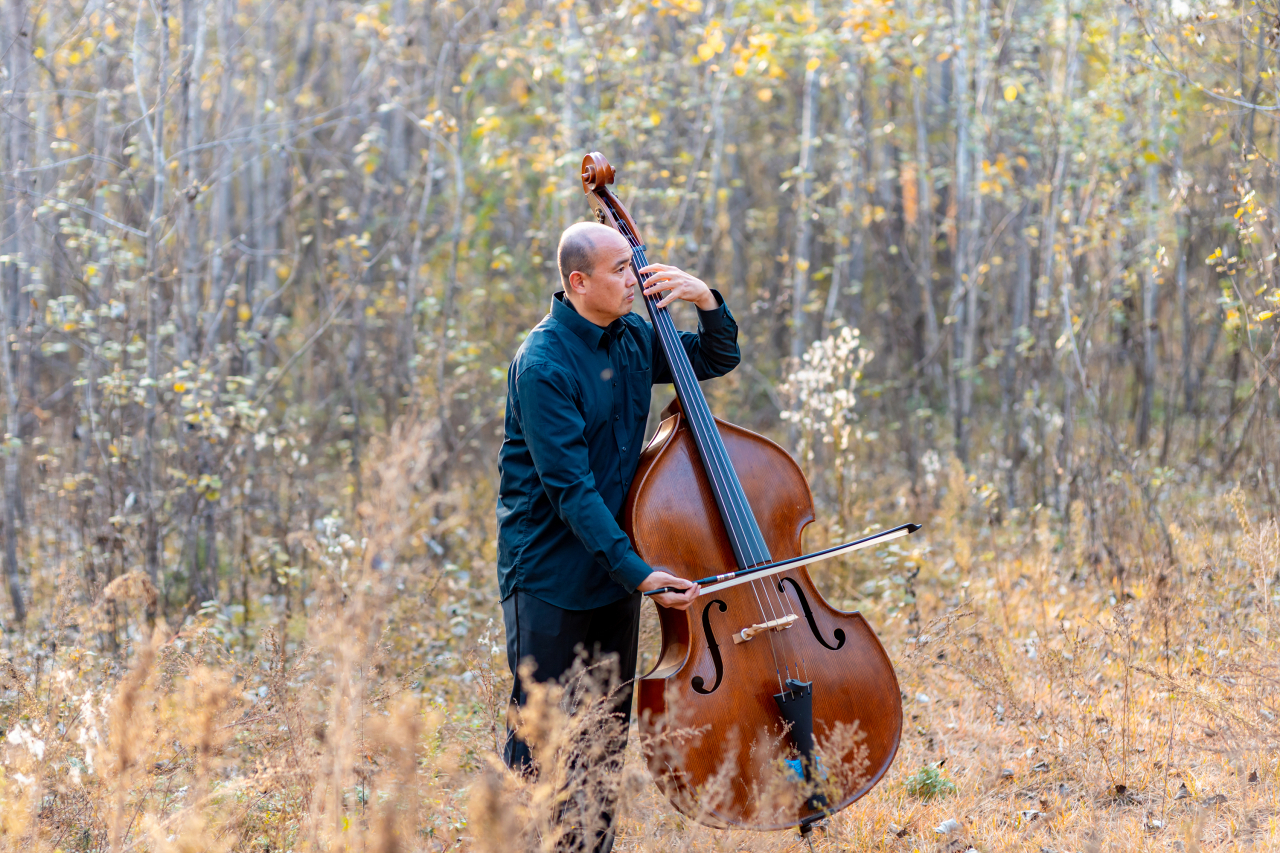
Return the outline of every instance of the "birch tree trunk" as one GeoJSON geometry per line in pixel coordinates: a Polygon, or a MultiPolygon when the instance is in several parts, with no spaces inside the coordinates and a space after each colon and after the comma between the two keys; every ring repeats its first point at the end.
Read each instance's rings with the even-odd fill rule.
{"type": "MultiPolygon", "coordinates": [[[[1180,374],[1184,401],[1183,410],[1189,414],[1194,410],[1194,390],[1192,372],[1194,329],[1188,291],[1188,258],[1193,242],[1191,232],[1191,219],[1188,201],[1180,198],[1177,216],[1177,227],[1179,242],[1176,275],[1176,286],[1181,332],[1181,357],[1180,374]]],[[[1180,184],[1182,179],[1182,162],[1184,141],[1180,139],[1175,155],[1175,183],[1180,184]]]]}
{"type": "Polygon", "coordinates": [[[4,6],[3,44],[7,61],[7,83],[11,90],[7,111],[13,119],[5,121],[5,164],[8,168],[3,192],[5,201],[0,211],[0,250],[7,260],[0,262],[3,304],[0,314],[0,362],[6,406],[4,460],[4,573],[16,623],[20,626],[25,623],[27,611],[20,580],[17,550],[19,511],[22,501],[20,471],[22,450],[19,385],[21,348],[17,342],[19,323],[19,307],[24,279],[22,262],[28,260],[27,231],[31,210],[22,190],[32,178],[25,171],[29,164],[28,114],[27,91],[30,85],[31,52],[27,6],[21,0],[9,0],[4,6]]]}
{"type": "MultiPolygon", "coordinates": [[[[702,219],[702,238],[699,247],[699,260],[696,267],[701,277],[710,281],[715,282],[715,261],[718,244],[722,237],[719,214],[720,206],[720,189],[723,179],[723,162],[726,139],[726,127],[724,101],[728,86],[728,69],[720,71],[724,81],[713,89],[711,123],[713,136],[710,169],[702,219]]],[[[733,14],[734,2],[728,2],[723,18],[728,21],[733,14]]]]}
{"type": "MultiPolygon", "coordinates": [[[[846,88],[839,98],[841,126],[845,142],[840,165],[840,193],[837,205],[837,218],[832,276],[823,313],[822,334],[829,333],[837,321],[840,298],[848,282],[861,289],[864,236],[861,220],[861,184],[864,178],[866,152],[865,139],[862,133],[862,91],[864,70],[859,56],[851,54],[848,59],[849,68],[846,78],[846,88]]],[[[855,316],[852,325],[857,325],[859,318],[855,316]]]]}
{"type": "Polygon", "coordinates": [[[952,288],[949,314],[955,316],[957,329],[953,332],[951,364],[948,373],[948,410],[952,413],[954,434],[957,445],[957,454],[962,461],[966,461],[960,385],[964,342],[965,309],[962,305],[971,276],[969,266],[971,154],[970,147],[971,122],[967,22],[967,0],[953,0],[953,23],[957,48],[952,63],[956,144],[954,157],[955,239],[952,288]]]}
{"type": "Polygon", "coordinates": [[[1072,13],[1070,0],[1064,0],[1063,10],[1068,31],[1060,112],[1058,122],[1058,143],[1055,151],[1049,197],[1042,222],[1034,316],[1034,332],[1037,349],[1044,355],[1051,344],[1049,333],[1049,315],[1052,305],[1052,290],[1056,272],[1057,248],[1057,227],[1070,154],[1070,138],[1067,125],[1078,62],[1078,34],[1077,23],[1072,13]]]}
{"type": "Polygon", "coordinates": [[[916,135],[916,165],[918,185],[917,206],[918,245],[916,263],[924,319],[926,351],[929,360],[926,368],[935,386],[942,381],[942,372],[939,365],[932,357],[939,349],[940,332],[936,312],[933,279],[934,244],[935,239],[931,160],[928,147],[929,123],[924,101],[929,87],[929,63],[926,58],[923,67],[924,74],[913,80],[913,107],[916,135]]]}
{"type": "Polygon", "coordinates": [[[145,132],[153,162],[153,192],[146,238],[147,267],[149,271],[146,299],[146,379],[144,425],[144,441],[141,464],[143,485],[145,492],[144,550],[146,571],[153,584],[159,585],[160,577],[160,556],[155,464],[155,430],[158,411],[159,345],[159,325],[161,321],[160,290],[163,273],[159,242],[164,216],[164,201],[166,189],[166,158],[164,150],[164,103],[168,69],[169,22],[168,0],[160,0],[156,25],[156,65],[154,77],[154,108],[147,104],[146,86],[142,78],[143,66],[141,38],[145,13],[149,6],[146,0],[139,0],[133,47],[134,78],[145,132]]]}
{"type": "MultiPolygon", "coordinates": [[[[225,254],[229,243],[232,211],[232,177],[234,173],[234,148],[229,144],[214,147],[213,195],[210,214],[209,299],[202,320],[205,336],[203,351],[209,352],[220,334],[222,319],[226,311],[226,294],[230,278],[225,269],[225,254]]],[[[235,0],[218,0],[218,36],[220,73],[219,77],[218,118],[224,135],[234,127],[235,121],[233,73],[234,9],[235,0]]]]}
{"type": "MultiPolygon", "coordinates": [[[[182,0],[180,105],[182,120],[179,167],[186,185],[181,198],[182,209],[179,229],[183,247],[181,280],[175,303],[177,310],[175,344],[178,362],[182,364],[198,356],[200,347],[200,319],[199,272],[203,255],[196,210],[201,188],[198,146],[203,138],[202,114],[199,89],[202,73],[206,31],[206,0],[182,0]]],[[[196,579],[202,576],[198,543],[199,528],[198,509],[202,498],[196,489],[188,487],[184,503],[186,529],[182,553],[186,559],[193,589],[200,587],[196,579]]],[[[185,429],[179,435],[183,456],[195,458],[198,475],[206,473],[204,441],[193,441],[185,429]]],[[[206,600],[205,594],[197,593],[198,598],[206,600]]]]}
{"type": "MultiPolygon", "coordinates": [[[[817,51],[810,51],[806,63],[800,133],[800,151],[796,180],[796,235],[794,249],[792,288],[791,335],[790,355],[794,363],[798,363],[808,344],[805,310],[808,289],[813,215],[811,210],[812,172],[812,151],[818,107],[817,51]]],[[[820,11],[816,0],[810,0],[810,14],[816,21],[820,11]]]]}
{"type": "Polygon", "coordinates": [[[1015,271],[1011,282],[1010,315],[1010,330],[1005,344],[1001,372],[1002,403],[1001,412],[1004,431],[1004,450],[1006,470],[1006,502],[1010,508],[1018,507],[1017,473],[1025,453],[1021,436],[1023,421],[1019,403],[1021,387],[1019,365],[1024,357],[1020,349],[1030,334],[1027,327],[1031,282],[1031,251],[1026,232],[1026,204],[1015,219],[1015,271]]]}
{"type": "Polygon", "coordinates": [[[580,218],[580,211],[573,201],[575,190],[580,189],[577,177],[580,171],[580,157],[577,127],[577,104],[582,96],[582,74],[578,55],[583,44],[577,15],[573,2],[568,2],[561,9],[560,14],[563,64],[565,80],[561,116],[561,131],[567,164],[563,170],[568,178],[566,192],[558,195],[564,204],[562,221],[565,228],[580,218]]]}
{"type": "MultiPolygon", "coordinates": [[[[1157,163],[1150,159],[1144,170],[1143,216],[1144,220],[1145,246],[1142,281],[1142,340],[1143,344],[1142,381],[1143,387],[1135,442],[1138,447],[1145,447],[1149,439],[1155,386],[1157,323],[1157,290],[1158,280],[1155,270],[1157,246],[1156,218],[1159,204],[1157,163]]],[[[1157,86],[1154,81],[1148,81],[1147,130],[1152,152],[1157,148],[1158,117],[1157,86]]]]}
{"type": "MultiPolygon", "coordinates": [[[[979,325],[980,272],[978,268],[978,244],[984,212],[984,197],[981,192],[973,193],[969,185],[969,209],[964,228],[966,235],[964,242],[965,253],[963,264],[965,275],[964,309],[958,324],[961,337],[957,431],[958,457],[964,462],[968,462],[971,439],[971,423],[977,336],[979,325]]],[[[976,124],[971,133],[971,150],[969,154],[970,176],[976,174],[985,160],[987,124],[986,117],[989,101],[989,34],[990,0],[979,0],[977,42],[974,53],[975,67],[974,113],[976,124]]]]}
{"type": "Polygon", "coordinates": [[[199,271],[203,255],[196,210],[201,191],[198,148],[203,141],[203,122],[199,88],[202,75],[207,23],[206,0],[182,0],[182,61],[181,98],[183,125],[179,169],[184,176],[186,185],[182,200],[181,236],[184,247],[178,318],[179,333],[176,337],[177,355],[180,364],[198,355],[200,332],[199,271]]]}

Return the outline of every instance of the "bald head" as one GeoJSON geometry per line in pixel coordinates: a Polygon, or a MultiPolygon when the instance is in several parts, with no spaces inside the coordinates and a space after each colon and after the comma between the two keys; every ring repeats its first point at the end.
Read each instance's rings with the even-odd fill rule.
{"type": "Polygon", "coordinates": [[[582,222],[572,225],[563,232],[558,245],[557,259],[563,285],[567,292],[570,288],[570,277],[573,272],[580,272],[588,276],[592,275],[602,249],[615,250],[620,248],[629,252],[630,248],[626,240],[614,229],[596,222],[582,222]]]}

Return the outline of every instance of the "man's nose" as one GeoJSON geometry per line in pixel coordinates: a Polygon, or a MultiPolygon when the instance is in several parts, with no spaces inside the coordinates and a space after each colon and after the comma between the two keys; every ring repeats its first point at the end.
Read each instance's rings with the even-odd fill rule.
{"type": "Polygon", "coordinates": [[[639,282],[632,265],[626,268],[626,282],[628,287],[636,286],[639,282]]]}

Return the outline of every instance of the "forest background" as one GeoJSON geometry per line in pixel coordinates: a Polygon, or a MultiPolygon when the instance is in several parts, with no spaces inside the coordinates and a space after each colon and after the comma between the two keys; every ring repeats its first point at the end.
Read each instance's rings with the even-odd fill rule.
{"type": "MultiPolygon", "coordinates": [[[[718,415],[783,441],[809,472],[820,516],[807,545],[913,519],[927,526],[908,543],[817,572],[828,598],[869,615],[898,665],[910,720],[897,766],[867,801],[831,820],[819,844],[893,848],[1096,849],[1110,843],[1166,848],[1276,842],[1279,715],[1277,472],[1280,160],[1279,13],[1255,2],[674,0],[623,2],[252,0],[4,0],[0,44],[0,401],[4,414],[0,835],[6,849],[534,849],[550,836],[546,794],[492,768],[505,689],[496,593],[493,506],[507,363],[558,287],[553,252],[562,227],[589,216],[577,173],[587,150],[603,151],[656,259],[691,269],[723,292],[742,329],[743,365],[705,388],[718,415]]],[[[788,849],[792,835],[717,834],[677,818],[632,760],[620,849],[788,849]]]]}

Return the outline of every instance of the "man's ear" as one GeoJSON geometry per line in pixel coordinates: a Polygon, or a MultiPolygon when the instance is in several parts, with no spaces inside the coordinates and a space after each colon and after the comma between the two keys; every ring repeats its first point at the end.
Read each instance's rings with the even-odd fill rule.
{"type": "Polygon", "coordinates": [[[575,293],[585,293],[585,277],[581,271],[572,271],[569,277],[569,288],[575,293]]]}

